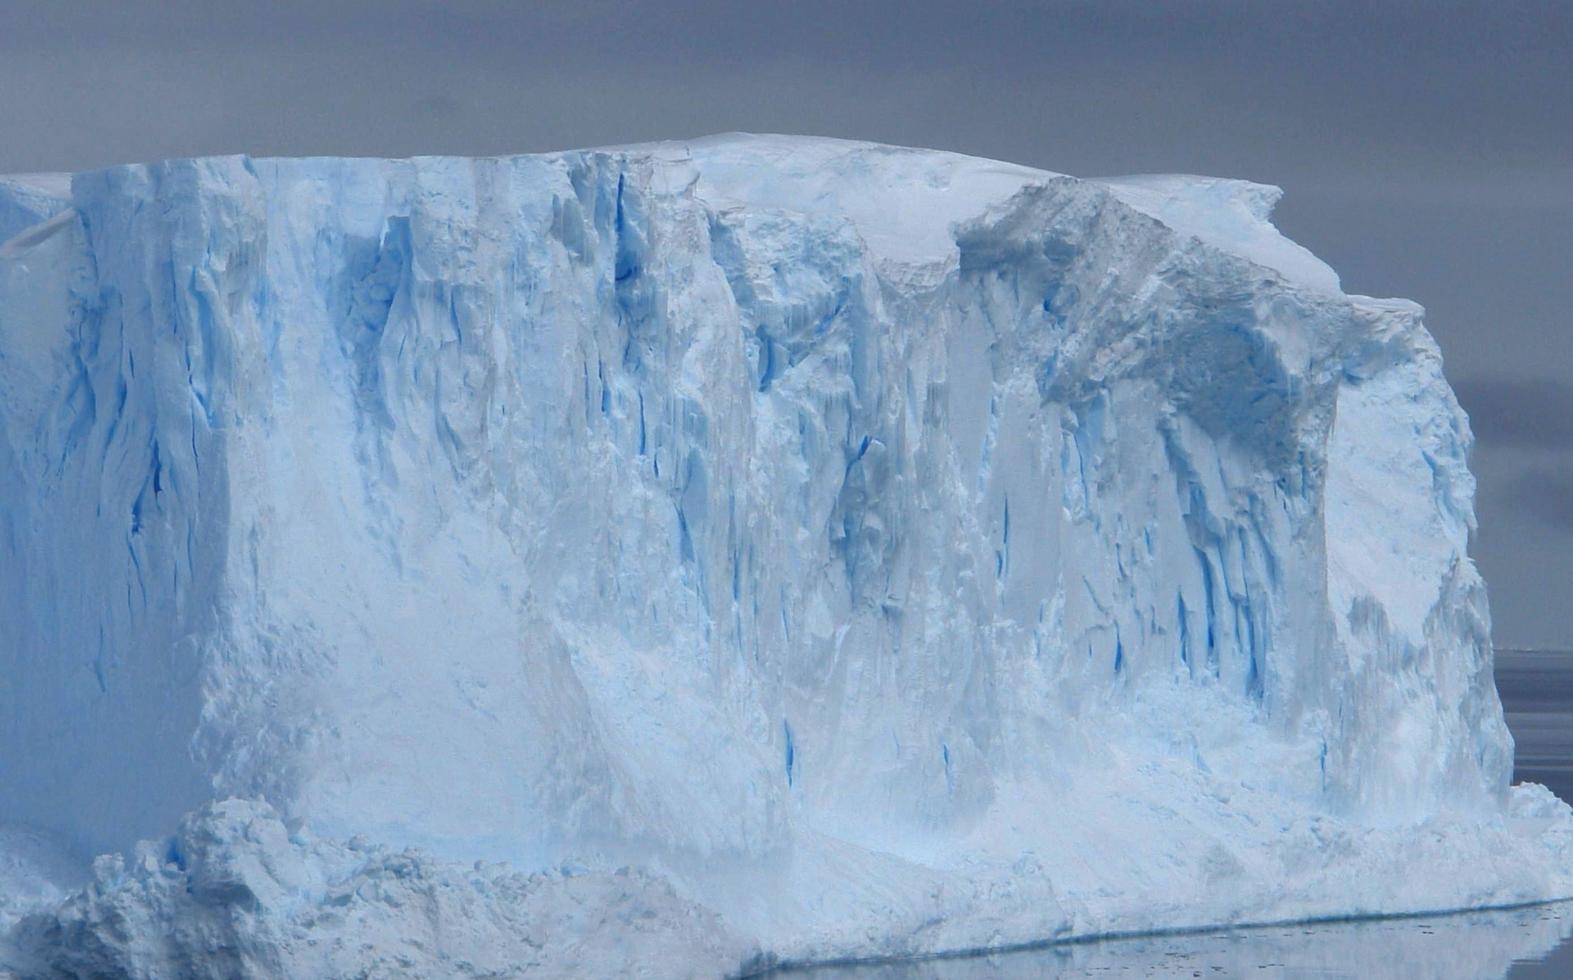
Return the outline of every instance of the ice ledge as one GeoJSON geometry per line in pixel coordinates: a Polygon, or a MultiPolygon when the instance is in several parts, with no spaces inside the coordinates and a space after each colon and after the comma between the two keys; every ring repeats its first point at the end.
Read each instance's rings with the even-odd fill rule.
{"type": "Polygon", "coordinates": [[[1139,175],[1097,180],[1125,204],[1152,217],[1180,233],[1279,273],[1289,282],[1331,292],[1340,292],[1340,281],[1336,272],[1306,249],[1282,235],[1269,219],[1283,193],[1280,188],[1248,181],[1189,175],[1139,175]]]}

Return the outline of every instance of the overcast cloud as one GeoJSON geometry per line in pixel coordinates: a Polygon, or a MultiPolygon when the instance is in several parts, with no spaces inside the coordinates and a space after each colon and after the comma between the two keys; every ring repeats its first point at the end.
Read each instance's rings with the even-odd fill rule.
{"type": "Polygon", "coordinates": [[[954,149],[1084,175],[1177,170],[1247,177],[1286,187],[1278,224],[1335,266],[1350,290],[1419,300],[1480,438],[1478,559],[1490,585],[1499,642],[1573,646],[1573,344],[1568,295],[1573,249],[1573,6],[1566,3],[1336,2],[1313,3],[721,2],[306,2],[0,2],[0,172],[83,169],[123,161],[209,153],[402,155],[514,153],[740,130],[814,133],[954,149]]]}

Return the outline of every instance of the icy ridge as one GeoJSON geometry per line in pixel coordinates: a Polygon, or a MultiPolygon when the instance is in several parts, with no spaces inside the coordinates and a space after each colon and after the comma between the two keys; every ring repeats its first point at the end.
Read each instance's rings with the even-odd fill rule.
{"type": "MultiPolygon", "coordinates": [[[[1276,188],[1189,176],[1089,181],[950,154],[803,137],[733,137],[494,160],[175,160],[75,176],[68,199],[0,180],[0,199],[38,212],[0,248],[0,618],[0,819],[54,833],[76,854],[124,851],[191,821],[277,820],[287,836],[226,838],[225,852],[291,852],[302,869],[239,928],[265,970],[304,969],[291,951],[352,841],[423,852],[432,869],[499,860],[526,872],[572,864],[600,877],[628,864],[678,897],[650,901],[655,932],[707,944],[694,973],[742,958],[970,948],[1092,931],[1513,902],[1569,894],[1566,806],[1509,785],[1512,752],[1493,685],[1485,589],[1466,554],[1473,521],[1468,429],[1415,304],[1343,296],[1334,275],[1267,222],[1276,188]],[[1415,839],[1448,874],[1407,873],[1415,839]]],[[[202,943],[146,946],[94,923],[192,918],[178,883],[191,874],[158,843],[18,935],[37,962],[68,963],[83,948],[133,974],[155,975],[202,943]]],[[[645,892],[571,894],[558,881],[540,894],[622,909],[645,892]]],[[[489,886],[459,884],[465,902],[486,904],[489,886]]]]}

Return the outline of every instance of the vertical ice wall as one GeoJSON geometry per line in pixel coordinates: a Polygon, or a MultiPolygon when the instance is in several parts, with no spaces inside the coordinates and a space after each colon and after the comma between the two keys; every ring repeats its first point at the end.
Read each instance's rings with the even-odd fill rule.
{"type": "Polygon", "coordinates": [[[160,832],[208,796],[263,796],[313,828],[540,863],[582,846],[689,854],[768,855],[806,828],[868,843],[962,834],[1024,784],[1062,782],[1128,733],[1325,811],[1402,820],[1499,797],[1511,763],[1490,674],[1484,593],[1464,553],[1471,518],[1466,427],[1414,307],[1342,296],[1324,268],[1270,230],[1262,188],[1189,179],[1109,186],[943,154],[813,140],[736,139],[506,160],[182,160],[75,177],[68,211],[0,249],[0,368],[4,373],[0,811],[103,849],[160,832]],[[1256,773],[1241,744],[1286,746],[1256,773]]]}
{"type": "Polygon", "coordinates": [[[213,792],[208,777],[191,753],[191,739],[204,705],[203,666],[223,620],[222,589],[228,533],[229,477],[218,413],[231,412],[227,372],[236,338],[211,304],[233,303],[233,291],[249,289],[245,239],[228,238],[237,201],[199,195],[200,181],[225,173],[223,163],[120,170],[76,178],[71,209],[12,239],[0,260],[5,393],[4,446],[5,620],[4,754],[0,766],[9,819],[47,829],[70,829],[75,843],[100,848],[123,845],[130,835],[153,833],[213,792]],[[185,197],[188,208],[159,207],[158,203],[185,197]]]}

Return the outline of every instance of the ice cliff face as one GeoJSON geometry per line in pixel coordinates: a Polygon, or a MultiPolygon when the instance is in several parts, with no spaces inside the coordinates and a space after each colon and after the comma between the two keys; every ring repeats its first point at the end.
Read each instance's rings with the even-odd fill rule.
{"type": "MultiPolygon", "coordinates": [[[[1371,880],[1373,858],[1422,823],[1467,843],[1431,857],[1458,865],[1452,881],[1383,881],[1366,911],[1542,897],[1567,885],[1541,858],[1515,870],[1467,855],[1550,848],[1537,828],[1563,812],[1521,789],[1509,801],[1510,744],[1492,682],[1486,595],[1465,550],[1472,522],[1469,432],[1414,304],[1342,295],[1332,272],[1267,223],[1276,189],[1187,176],[1092,182],[954,155],[796,137],[730,137],[505,160],[179,160],[75,176],[67,197],[46,178],[0,183],[0,469],[0,819],[53,831],[86,852],[163,836],[212,799],[253,799],[293,834],[424,847],[431,861],[505,860],[520,868],[642,866],[720,917],[718,956],[950,948],[1079,931],[1347,910],[1347,881],[1371,880]]],[[[141,883],[194,872],[154,849],[141,883]]],[[[278,886],[326,902],[326,871],[278,886]]],[[[100,899],[132,884],[100,874],[100,899]]]]}

